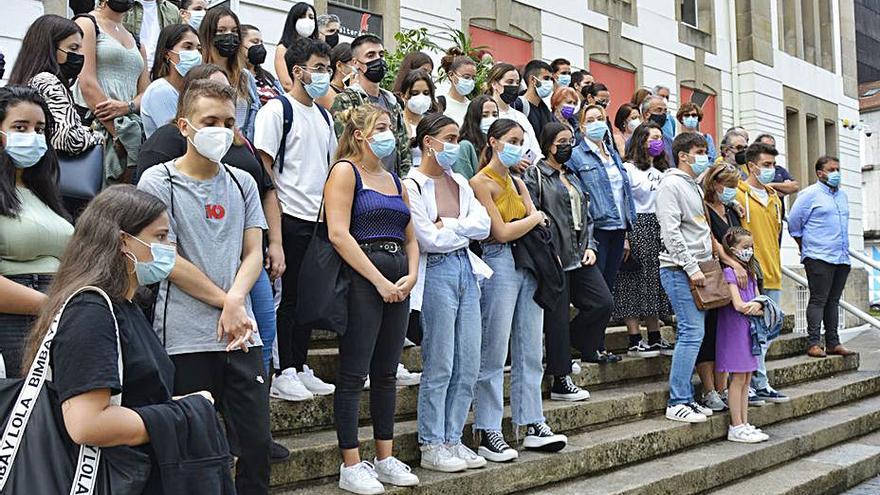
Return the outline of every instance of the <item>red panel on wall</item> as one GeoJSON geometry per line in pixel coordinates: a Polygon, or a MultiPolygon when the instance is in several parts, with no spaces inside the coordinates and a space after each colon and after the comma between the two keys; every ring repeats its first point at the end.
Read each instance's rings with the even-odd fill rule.
{"type": "Polygon", "coordinates": [[[509,63],[515,66],[521,66],[533,59],[533,53],[532,42],[524,40],[501,33],[474,26],[468,26],[473,46],[486,46],[488,51],[496,62],[504,62],[509,63]]]}
{"type": "Polygon", "coordinates": [[[591,59],[589,69],[596,82],[604,84],[611,93],[611,103],[607,109],[609,117],[613,123],[617,110],[621,105],[630,101],[635,90],[636,84],[635,73],[615,66],[598,62],[591,59]]]}
{"type": "MultiPolygon", "coordinates": [[[[703,92],[696,92],[690,88],[682,86],[680,89],[680,101],[683,102],[693,101],[699,105],[702,103],[701,107],[703,114],[703,119],[700,124],[700,128],[701,132],[711,134],[715,139],[717,131],[717,118],[716,97],[713,95],[709,95],[703,92]]],[[[716,145],[720,144],[716,140],[716,145]]]]}

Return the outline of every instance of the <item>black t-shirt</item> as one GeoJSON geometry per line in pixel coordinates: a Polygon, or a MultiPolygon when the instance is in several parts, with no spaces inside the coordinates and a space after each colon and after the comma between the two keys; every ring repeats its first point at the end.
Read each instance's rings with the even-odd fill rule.
{"type": "Polygon", "coordinates": [[[539,105],[535,106],[529,102],[530,107],[528,117],[528,119],[534,130],[537,139],[539,140],[543,129],[545,125],[556,120],[552,112],[543,101],[539,101],[539,105]]]}
{"type": "MultiPolygon", "coordinates": [[[[137,177],[141,176],[146,170],[153,166],[171,161],[184,155],[187,149],[187,139],[181,135],[178,128],[173,124],[167,124],[158,128],[143,144],[139,153],[137,167],[137,177]]],[[[258,187],[260,198],[264,197],[266,191],[274,189],[274,184],[260,161],[252,151],[248,144],[238,146],[233,145],[221,161],[229,166],[233,166],[246,172],[253,177],[258,187]]]]}
{"type": "Polygon", "coordinates": [[[710,217],[710,226],[713,236],[717,242],[721,243],[724,236],[729,228],[734,227],[741,227],[741,220],[737,212],[732,208],[725,206],[725,215],[723,219],[715,210],[707,205],[710,217]]]}
{"type": "MultiPolygon", "coordinates": [[[[64,310],[58,329],[51,348],[50,361],[53,372],[53,381],[61,402],[89,391],[101,389],[111,389],[114,394],[120,391],[117,358],[117,341],[113,319],[104,297],[94,292],[85,292],[74,297],[64,310]]],[[[161,403],[171,399],[174,380],[174,366],[144,314],[134,303],[123,301],[114,303],[114,311],[118,322],[123,359],[122,405],[126,407],[136,407],[161,403]]]]}

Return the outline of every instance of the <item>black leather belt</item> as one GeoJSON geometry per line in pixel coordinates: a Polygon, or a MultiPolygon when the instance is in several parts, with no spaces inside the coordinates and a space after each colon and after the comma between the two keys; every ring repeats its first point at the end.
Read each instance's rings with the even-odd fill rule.
{"type": "Polygon", "coordinates": [[[403,249],[402,245],[398,242],[394,241],[377,241],[360,244],[361,249],[367,252],[384,251],[393,254],[398,252],[403,249]]]}

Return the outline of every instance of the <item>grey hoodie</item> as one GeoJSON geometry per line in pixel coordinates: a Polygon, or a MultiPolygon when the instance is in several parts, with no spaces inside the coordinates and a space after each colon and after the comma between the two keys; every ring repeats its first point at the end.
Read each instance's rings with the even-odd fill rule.
{"type": "Polygon", "coordinates": [[[656,202],[656,215],[660,226],[662,245],[659,258],[661,268],[681,268],[690,276],[699,271],[698,263],[712,260],[712,240],[710,228],[705,213],[702,190],[692,177],[677,168],[669,168],[664,174],[658,187],[656,202]]]}

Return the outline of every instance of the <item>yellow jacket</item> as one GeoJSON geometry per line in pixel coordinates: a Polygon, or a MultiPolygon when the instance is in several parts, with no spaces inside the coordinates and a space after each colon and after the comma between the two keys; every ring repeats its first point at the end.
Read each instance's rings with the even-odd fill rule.
{"type": "Polygon", "coordinates": [[[782,275],[779,237],[782,227],[782,205],[781,200],[775,191],[767,186],[763,186],[768,194],[767,205],[763,205],[749,184],[743,180],[738,183],[736,199],[745,210],[745,216],[742,220],[743,226],[751,232],[753,237],[755,256],[760,264],[764,275],[764,289],[781,290],[782,275]]]}

